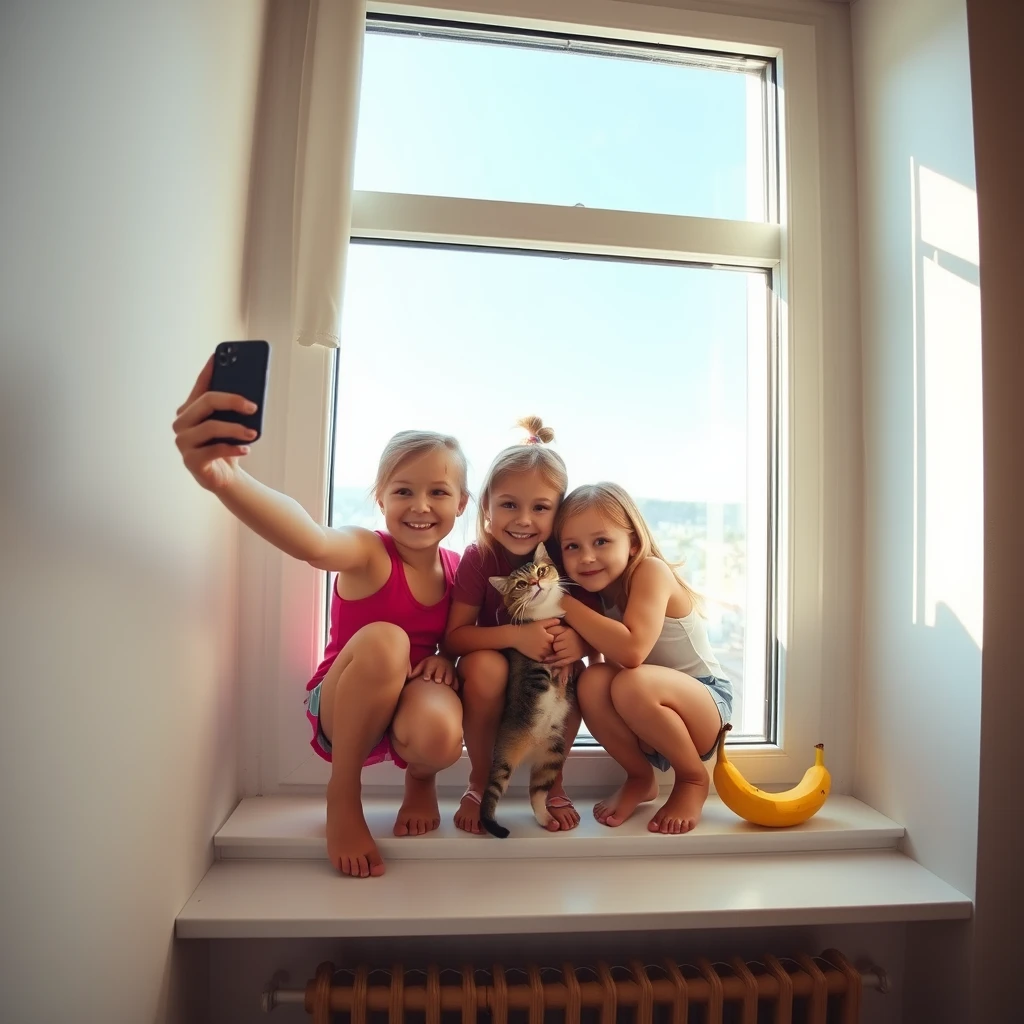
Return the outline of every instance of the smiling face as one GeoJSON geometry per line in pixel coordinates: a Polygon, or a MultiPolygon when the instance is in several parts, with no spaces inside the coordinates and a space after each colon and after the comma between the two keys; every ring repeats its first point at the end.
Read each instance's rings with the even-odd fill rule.
{"type": "Polygon", "coordinates": [[[459,470],[448,452],[442,448],[422,455],[409,457],[398,466],[380,494],[379,505],[384,515],[387,529],[396,542],[416,551],[438,545],[451,531],[457,518],[464,510],[468,498],[461,493],[459,470]]]}
{"type": "Polygon", "coordinates": [[[638,547],[634,533],[613,523],[596,508],[591,507],[567,518],[562,526],[560,538],[563,562],[568,576],[589,592],[597,592],[609,588],[621,578],[638,547]]]}
{"type": "Polygon", "coordinates": [[[548,483],[540,472],[535,470],[518,473],[506,473],[494,481],[486,504],[486,527],[489,534],[511,555],[520,560],[532,555],[538,544],[547,541],[551,536],[555,512],[562,493],[548,483]]]}

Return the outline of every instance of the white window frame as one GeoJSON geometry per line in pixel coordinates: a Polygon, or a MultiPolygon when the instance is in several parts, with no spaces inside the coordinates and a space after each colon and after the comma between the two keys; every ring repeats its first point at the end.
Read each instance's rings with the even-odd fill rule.
{"type": "MultiPolygon", "coordinates": [[[[855,256],[842,250],[843,241],[822,235],[818,46],[814,24],[604,0],[420,0],[416,3],[369,2],[370,12],[692,47],[776,58],[779,102],[780,223],[768,224],[487,201],[357,192],[354,197],[352,237],[441,241],[679,259],[770,268],[777,302],[782,390],[780,414],[777,634],[780,645],[778,742],[739,746],[730,754],[752,782],[788,785],[803,775],[816,741],[837,742],[843,758],[852,759],[853,721],[824,718],[822,710],[851,707],[854,665],[828,661],[826,640],[850,651],[859,581],[837,578],[853,558],[848,551],[825,551],[823,520],[838,496],[854,494],[858,480],[849,481],[824,456],[831,425],[823,375],[824,323],[831,324],[829,344],[855,344],[854,326],[837,324],[835,287],[823,296],[823,256],[855,282],[855,256]]],[[[244,713],[242,775],[245,792],[288,792],[325,785],[330,767],[311,751],[300,686],[318,664],[323,642],[323,576],[305,565],[245,542],[242,547],[242,652],[246,688],[258,684],[257,698],[244,713]]],[[[280,461],[264,476],[322,519],[327,512],[333,352],[291,345],[275,352],[275,376],[287,375],[286,400],[270,410],[267,434],[278,433],[280,461]]],[[[601,748],[574,748],[565,772],[569,786],[603,785],[621,777],[621,771],[601,748]]],[[[401,772],[387,763],[364,771],[364,785],[385,790],[401,785],[401,772]]],[[[840,423],[828,457],[847,462],[853,450],[847,424],[840,423]]],[[[442,786],[463,787],[469,775],[466,755],[438,778],[442,786]]],[[[829,128],[829,139],[853,128],[847,120],[829,128]]],[[[838,780],[853,767],[845,762],[832,768],[838,780]]]]}

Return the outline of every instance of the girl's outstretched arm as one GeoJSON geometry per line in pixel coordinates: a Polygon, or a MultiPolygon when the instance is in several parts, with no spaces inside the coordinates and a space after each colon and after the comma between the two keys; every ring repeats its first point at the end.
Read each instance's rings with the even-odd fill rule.
{"type": "Polygon", "coordinates": [[[563,599],[565,621],[579,633],[581,637],[610,660],[626,668],[634,668],[643,664],[660,635],[670,595],[677,584],[669,566],[658,558],[647,558],[637,568],[632,578],[629,597],[621,622],[607,617],[570,596],[563,599]]]}
{"type": "Polygon", "coordinates": [[[208,391],[213,363],[211,357],[196,382],[189,397],[179,410],[173,425],[177,445],[186,466],[200,485],[214,493],[228,509],[255,532],[286,553],[320,568],[333,571],[354,571],[367,565],[379,546],[379,539],[369,531],[354,527],[335,530],[317,524],[299,503],[256,480],[241,468],[238,461],[249,452],[246,442],[253,435],[242,426],[208,418],[215,411],[252,412],[251,404],[239,395],[208,391]],[[228,438],[239,443],[205,444],[212,438],[228,438]]]}
{"type": "Polygon", "coordinates": [[[375,552],[381,547],[379,538],[371,531],[361,527],[344,527],[337,529],[325,527],[316,522],[297,501],[261,483],[239,468],[231,485],[216,493],[222,503],[246,525],[280,550],[319,569],[341,572],[355,571],[366,566],[375,552]]]}

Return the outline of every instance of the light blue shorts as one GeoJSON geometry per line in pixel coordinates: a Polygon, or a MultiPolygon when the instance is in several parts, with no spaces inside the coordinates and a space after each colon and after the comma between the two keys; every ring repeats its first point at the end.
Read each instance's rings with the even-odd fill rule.
{"type": "MultiPolygon", "coordinates": [[[[733,707],[733,689],[730,681],[712,676],[697,677],[697,680],[707,686],[719,710],[722,728],[730,721],[733,707]]],[[[657,751],[648,752],[644,751],[644,755],[651,764],[660,771],[668,771],[671,766],[667,758],[657,751]]],[[[706,762],[714,756],[717,749],[717,737],[716,741],[709,751],[701,755],[701,761],[706,762]]]]}

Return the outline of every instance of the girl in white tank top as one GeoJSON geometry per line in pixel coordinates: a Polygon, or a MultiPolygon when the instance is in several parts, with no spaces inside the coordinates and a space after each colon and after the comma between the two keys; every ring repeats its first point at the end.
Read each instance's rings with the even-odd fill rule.
{"type": "Polygon", "coordinates": [[[602,483],[577,488],[561,502],[555,528],[566,571],[576,584],[600,597],[603,615],[571,597],[563,599],[565,621],[605,658],[604,664],[590,664],[578,681],[577,692],[583,718],[591,732],[628,774],[623,786],[593,809],[598,821],[613,828],[629,817],[640,803],[656,798],[659,786],[653,768],[674,769],[675,779],[671,794],[647,824],[650,831],[666,834],[686,833],[696,826],[710,787],[704,762],[714,755],[718,736],[732,714],[733,689],[711,649],[697,593],[678,577],[662,555],[634,501],[618,484],[602,483]]]}

